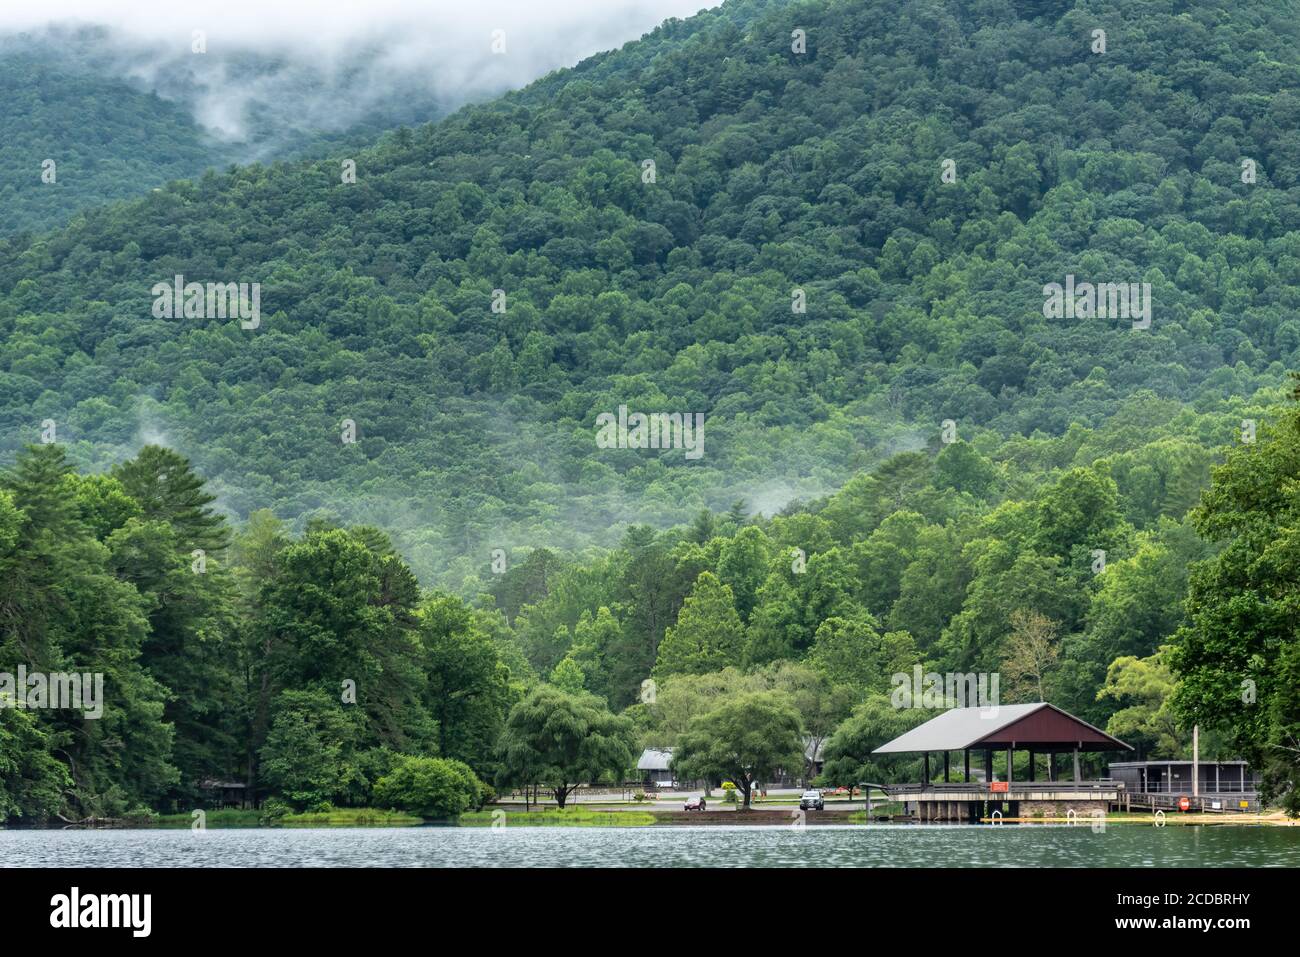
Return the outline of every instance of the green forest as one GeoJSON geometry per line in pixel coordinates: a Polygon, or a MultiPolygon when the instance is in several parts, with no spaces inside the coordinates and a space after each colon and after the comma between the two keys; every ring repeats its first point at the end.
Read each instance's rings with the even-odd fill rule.
{"type": "MultiPolygon", "coordinates": [[[[360,116],[349,114],[328,124],[307,105],[308,94],[322,95],[316,88],[295,89],[282,80],[275,90],[277,110],[253,101],[242,110],[238,135],[200,123],[202,97],[212,95],[213,78],[232,74],[259,90],[293,68],[267,52],[212,53],[212,72],[195,74],[178,62],[150,62],[154,90],[135,76],[119,76],[121,60],[133,56],[152,61],[163,51],[131,49],[124,39],[103,28],[84,26],[0,37],[0,236],[45,233],[70,221],[79,213],[112,202],[132,199],[175,180],[189,179],[254,157],[301,157],[361,149],[381,134],[413,116],[436,117],[446,114],[452,96],[415,88],[360,116]]],[[[231,94],[249,96],[247,86],[231,94]]],[[[337,79],[346,86],[348,73],[337,79]]]]}
{"type": "Polygon", "coordinates": [[[0,97],[6,105],[0,113],[0,236],[27,231],[43,231],[68,221],[78,210],[113,200],[134,198],[148,188],[201,173],[219,155],[183,107],[143,93],[124,82],[116,82],[71,71],[45,57],[9,50],[0,42],[0,97]]]}
{"type": "Polygon", "coordinates": [[[868,752],[930,714],[889,706],[894,672],[1000,672],[1004,701],[1049,700],[1155,757],[1184,756],[1197,723],[1203,752],[1246,758],[1264,775],[1263,798],[1300,812],[1300,638],[1295,629],[1300,412],[1290,371],[1300,368],[1300,27],[1285,3],[896,1],[739,2],[705,12],[440,122],[394,131],[355,155],[355,183],[341,175],[342,156],[227,168],[79,215],[63,229],[0,238],[0,667],[104,673],[104,716],[0,708],[0,817],[23,822],[186,810],[202,803],[201,781],[234,779],[291,808],[411,806],[410,792],[458,791],[434,807],[474,808],[496,789],[623,781],[642,747],[678,747],[685,768],[709,767],[708,745],[747,719],[770,732],[776,763],[797,762],[804,737],[825,742],[827,786],[918,772],[868,752]],[[705,415],[706,451],[597,448],[596,419],[619,408],[705,415]],[[261,283],[260,326],[222,318],[156,318],[151,287],[181,274],[187,281],[261,283]],[[1045,316],[1043,287],[1067,280],[1151,284],[1152,320],[1045,316]]]}

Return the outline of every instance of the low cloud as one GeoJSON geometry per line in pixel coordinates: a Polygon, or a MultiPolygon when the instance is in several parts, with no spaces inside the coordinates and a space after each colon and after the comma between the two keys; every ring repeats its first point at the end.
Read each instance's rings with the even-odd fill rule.
{"type": "MultiPolygon", "coordinates": [[[[440,111],[524,85],[553,70],[640,37],[669,17],[686,17],[712,5],[706,0],[478,0],[471,4],[449,0],[195,0],[179,3],[162,0],[62,0],[58,5],[10,4],[0,6],[0,35],[9,34],[6,48],[13,49],[20,31],[32,47],[49,42],[77,46],[75,59],[103,71],[138,80],[161,95],[190,104],[197,121],[222,136],[238,140],[247,136],[253,121],[340,130],[377,109],[398,116],[414,96],[426,113],[431,103],[440,111]],[[207,53],[199,55],[192,51],[194,31],[203,32],[207,53]],[[493,52],[494,31],[503,31],[505,52],[493,52]]],[[[410,121],[435,118],[411,115],[410,121]]]]}

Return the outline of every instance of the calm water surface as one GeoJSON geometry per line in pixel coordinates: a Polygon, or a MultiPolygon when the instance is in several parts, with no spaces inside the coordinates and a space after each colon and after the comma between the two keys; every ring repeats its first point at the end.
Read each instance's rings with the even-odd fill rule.
{"type": "Polygon", "coordinates": [[[475,828],[443,827],[328,829],[324,828],[78,831],[0,831],[0,866],[254,866],[277,867],[330,866],[448,867],[487,866],[669,867],[880,866],[977,867],[1092,866],[1110,867],[1247,866],[1300,867],[1300,827],[1182,826],[1111,826],[1099,834],[1086,826],[973,826],[899,825],[793,827],[788,826],[713,826],[630,828],[534,827],[475,828]]]}

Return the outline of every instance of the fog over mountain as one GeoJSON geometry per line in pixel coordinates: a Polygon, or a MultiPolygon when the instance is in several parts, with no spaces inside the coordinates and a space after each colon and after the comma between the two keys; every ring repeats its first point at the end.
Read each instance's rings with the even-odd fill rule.
{"type": "Polygon", "coordinates": [[[370,129],[396,123],[428,121],[467,102],[523,85],[539,76],[637,38],[669,17],[686,16],[710,5],[702,0],[569,0],[526,7],[500,0],[464,5],[445,0],[379,0],[363,4],[327,5],[297,1],[272,5],[251,0],[201,0],[181,6],[161,0],[141,0],[128,5],[90,0],[75,0],[52,7],[10,4],[0,9],[0,54],[36,54],[70,67],[137,81],[165,98],[185,103],[200,124],[226,141],[249,144],[240,159],[259,159],[285,148],[288,134],[342,131],[364,122],[370,129]]]}

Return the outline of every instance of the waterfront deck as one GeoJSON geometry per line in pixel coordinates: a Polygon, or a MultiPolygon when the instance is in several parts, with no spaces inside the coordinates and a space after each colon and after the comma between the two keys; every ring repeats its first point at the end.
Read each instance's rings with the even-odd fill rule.
{"type": "Polygon", "coordinates": [[[891,799],[903,802],[912,816],[921,821],[962,821],[974,823],[987,818],[993,811],[1010,818],[1037,816],[1048,817],[1068,817],[1072,811],[1079,816],[1096,814],[1124,804],[1124,786],[1122,782],[1106,780],[1089,781],[1007,782],[977,782],[963,783],[937,782],[888,785],[884,788],[891,799]]]}
{"type": "Polygon", "coordinates": [[[939,782],[882,785],[891,798],[908,801],[939,800],[1004,802],[1014,800],[1103,800],[1120,801],[1125,788],[1122,782],[1107,780],[1088,781],[1012,782],[977,782],[961,783],[939,782]]]}
{"type": "Polygon", "coordinates": [[[1180,804],[1185,799],[1188,803],[1188,811],[1210,813],[1258,813],[1261,809],[1257,793],[1253,791],[1245,792],[1221,791],[1195,796],[1185,793],[1146,792],[1134,791],[1128,793],[1123,801],[1125,810],[1182,810],[1180,804]]]}

